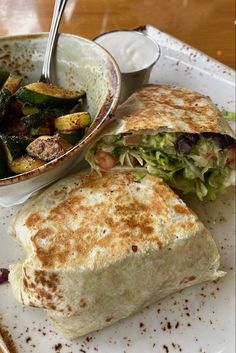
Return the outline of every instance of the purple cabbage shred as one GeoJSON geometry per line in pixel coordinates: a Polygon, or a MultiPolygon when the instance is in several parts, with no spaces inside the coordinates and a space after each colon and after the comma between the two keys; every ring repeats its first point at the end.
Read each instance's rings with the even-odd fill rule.
{"type": "Polygon", "coordinates": [[[217,146],[222,149],[224,149],[230,146],[235,146],[236,144],[236,143],[235,139],[228,135],[225,135],[217,133],[216,133],[207,132],[203,133],[203,136],[207,138],[212,138],[217,146]]]}
{"type": "Polygon", "coordinates": [[[192,147],[192,142],[185,136],[180,136],[175,143],[175,149],[177,152],[188,153],[191,151],[192,147]]]}
{"type": "MultiPolygon", "coordinates": [[[[178,137],[178,138],[175,143],[175,148],[176,152],[180,152],[185,153],[187,154],[191,152],[192,146],[197,144],[199,140],[199,134],[193,134],[187,133],[178,137]]],[[[236,141],[230,136],[217,133],[206,132],[201,134],[206,138],[212,139],[219,148],[224,149],[230,147],[235,147],[236,145],[236,141]]]]}

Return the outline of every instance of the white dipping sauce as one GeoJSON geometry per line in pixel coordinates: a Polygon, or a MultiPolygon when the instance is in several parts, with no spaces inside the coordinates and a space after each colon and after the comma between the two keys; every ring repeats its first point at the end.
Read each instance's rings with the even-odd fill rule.
{"type": "Polygon", "coordinates": [[[147,68],[153,64],[157,59],[159,55],[159,49],[157,45],[149,38],[143,34],[135,31],[130,31],[117,31],[106,33],[96,38],[95,41],[106,49],[115,59],[122,73],[134,72],[142,69],[147,68]]]}

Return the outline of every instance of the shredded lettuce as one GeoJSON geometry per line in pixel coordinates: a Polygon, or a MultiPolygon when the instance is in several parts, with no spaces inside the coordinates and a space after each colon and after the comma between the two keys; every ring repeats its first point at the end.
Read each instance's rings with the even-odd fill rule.
{"type": "Polygon", "coordinates": [[[112,153],[119,158],[120,165],[124,166],[142,168],[151,174],[159,176],[171,186],[181,190],[185,193],[191,192],[196,193],[200,200],[207,196],[211,199],[215,199],[217,193],[224,191],[227,182],[230,178],[232,170],[231,166],[227,162],[227,151],[219,147],[216,143],[213,138],[199,136],[198,142],[192,144],[190,153],[176,152],[176,142],[182,133],[160,133],[153,136],[143,136],[139,144],[124,144],[122,135],[105,136],[95,145],[87,158],[92,166],[96,165],[96,161],[93,153],[98,149],[112,153]]]}
{"type": "Polygon", "coordinates": [[[221,112],[224,117],[230,120],[236,121],[236,113],[234,112],[226,111],[228,110],[223,109],[222,112],[221,112]]]}
{"type": "Polygon", "coordinates": [[[136,170],[134,173],[136,180],[136,181],[140,181],[141,180],[145,177],[146,173],[144,171],[140,170],[136,170]]]}

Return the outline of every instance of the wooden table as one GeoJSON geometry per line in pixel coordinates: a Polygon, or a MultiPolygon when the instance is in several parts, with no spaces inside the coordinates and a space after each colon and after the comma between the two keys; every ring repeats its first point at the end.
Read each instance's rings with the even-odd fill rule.
{"type": "MultiPolygon", "coordinates": [[[[118,0],[68,0],[64,16],[61,24],[60,31],[79,35],[88,38],[92,38],[103,32],[115,29],[133,28],[143,24],[150,24],[176,37],[197,48],[225,64],[234,68],[235,67],[234,26],[234,0],[118,0]]],[[[54,1],[52,0],[0,0],[0,35],[6,35],[39,32],[49,30],[54,1]]]]}

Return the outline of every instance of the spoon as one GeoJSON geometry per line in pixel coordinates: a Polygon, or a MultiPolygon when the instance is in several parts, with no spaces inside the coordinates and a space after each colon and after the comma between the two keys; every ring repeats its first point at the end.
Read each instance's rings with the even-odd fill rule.
{"type": "Polygon", "coordinates": [[[50,74],[50,70],[52,55],[55,47],[56,41],[58,34],[58,29],[64,9],[67,2],[67,0],[56,0],[55,3],[54,7],[52,20],[49,34],[46,49],[44,61],[41,75],[39,81],[42,82],[51,84],[50,74]]]}

